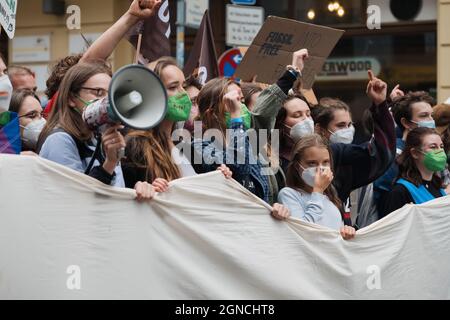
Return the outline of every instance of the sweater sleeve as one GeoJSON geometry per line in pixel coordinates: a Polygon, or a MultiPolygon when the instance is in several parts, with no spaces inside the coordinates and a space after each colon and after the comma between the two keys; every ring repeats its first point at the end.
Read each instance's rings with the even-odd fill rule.
{"type": "MultiPolygon", "coordinates": [[[[40,151],[40,156],[51,161],[55,162],[84,174],[85,167],[80,156],[78,148],[75,142],[71,136],[64,132],[58,132],[47,137],[40,151]]],[[[94,166],[88,175],[110,186],[115,175],[115,172],[111,175],[104,170],[102,166],[94,166]]]]}
{"type": "Polygon", "coordinates": [[[289,91],[292,87],[296,79],[297,78],[288,71],[287,70],[277,82],[261,92],[256,102],[254,109],[252,110],[253,126],[256,130],[263,129],[270,130],[274,129],[276,117],[280,109],[281,109],[289,91]]]}
{"type": "Polygon", "coordinates": [[[372,113],[374,121],[374,135],[370,142],[358,145],[350,144],[332,144],[333,159],[336,167],[336,171],[339,171],[339,167],[344,166],[351,166],[353,171],[351,186],[352,190],[369,184],[385,173],[395,159],[396,149],[396,140],[394,122],[390,113],[386,101],[377,107],[374,104],[370,109],[372,113]]]}
{"type": "Polygon", "coordinates": [[[324,203],[324,195],[317,193],[312,193],[309,201],[305,201],[301,194],[293,189],[289,188],[283,188],[280,192],[278,196],[278,201],[287,207],[293,217],[297,217],[302,220],[307,221],[313,223],[318,223],[322,218],[324,203]]]}
{"type": "Polygon", "coordinates": [[[79,172],[84,173],[84,167],[81,159],[79,153],[76,143],[70,135],[64,132],[57,132],[48,136],[41,148],[39,155],[40,156],[51,161],[55,162],[79,172]]]}

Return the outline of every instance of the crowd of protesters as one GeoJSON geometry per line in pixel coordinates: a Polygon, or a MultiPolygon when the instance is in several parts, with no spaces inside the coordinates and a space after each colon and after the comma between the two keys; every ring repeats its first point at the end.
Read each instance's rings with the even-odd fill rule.
{"type": "Polygon", "coordinates": [[[367,205],[357,213],[369,210],[378,220],[409,203],[419,204],[444,196],[450,192],[449,156],[450,152],[450,104],[435,105],[433,98],[426,92],[404,92],[397,86],[389,93],[387,84],[369,71],[366,92],[371,101],[368,111],[367,129],[371,131],[371,137],[366,143],[354,144],[355,129],[349,106],[343,100],[327,97],[320,98],[318,104],[311,104],[301,93],[299,86],[308,51],[303,49],[293,53],[291,63],[275,84],[263,87],[255,82],[248,83],[226,78],[214,78],[202,86],[194,76],[186,77],[172,57],[163,57],[147,65],[161,80],[168,96],[168,110],[164,120],[151,130],[127,129],[121,123],[110,127],[100,135],[86,124],[82,116],[86,107],[94,103],[106,103],[113,72],[106,61],[130,27],[154,13],[150,8],[142,9],[135,0],[127,13],[109,29],[83,54],[64,57],[53,68],[47,83],[47,101],[42,104],[36,93],[35,73],[23,66],[7,66],[0,55],[0,128],[6,126],[11,119],[18,118],[22,143],[21,156],[39,156],[88,175],[110,186],[134,188],[140,201],[151,199],[156,192],[165,192],[172,180],[218,170],[228,179],[233,178],[253,194],[272,205],[272,216],[283,221],[290,216],[338,230],[344,239],[352,239],[357,229],[368,224],[352,221],[350,194],[357,189],[367,205]],[[192,134],[191,140],[173,141],[173,131],[182,128],[192,134]],[[263,146],[251,144],[250,132],[259,138],[262,131],[270,133],[263,146]],[[210,129],[219,134],[212,137],[201,134],[210,129]],[[196,157],[201,159],[200,163],[192,161],[196,157]],[[123,158],[120,150],[126,150],[123,158]]]}

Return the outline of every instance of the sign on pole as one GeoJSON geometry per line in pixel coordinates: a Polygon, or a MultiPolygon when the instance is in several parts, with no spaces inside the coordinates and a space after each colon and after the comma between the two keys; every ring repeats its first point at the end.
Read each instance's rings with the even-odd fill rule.
{"type": "Polygon", "coordinates": [[[16,18],[17,6],[18,0],[0,0],[0,23],[3,28],[6,32],[9,38],[12,39],[14,36],[16,24],[16,18]]]}
{"type": "Polygon", "coordinates": [[[243,56],[240,50],[236,48],[226,50],[218,60],[219,70],[220,76],[229,77],[233,77],[238,65],[241,61],[243,56]]]}
{"type": "Polygon", "coordinates": [[[250,7],[231,5],[227,5],[226,10],[226,44],[229,46],[249,46],[253,41],[253,40],[258,33],[264,22],[264,9],[261,7],[250,7]]]}
{"type": "Polygon", "coordinates": [[[186,0],[186,14],[185,25],[189,27],[197,29],[199,28],[205,12],[209,7],[209,0],[186,0]]]}

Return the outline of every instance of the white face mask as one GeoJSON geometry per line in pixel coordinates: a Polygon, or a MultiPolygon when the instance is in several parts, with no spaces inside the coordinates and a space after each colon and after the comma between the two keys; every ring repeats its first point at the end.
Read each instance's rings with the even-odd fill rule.
{"type": "Polygon", "coordinates": [[[334,132],[328,131],[332,134],[329,139],[331,143],[339,143],[348,144],[352,143],[353,139],[354,139],[355,129],[352,125],[349,128],[337,130],[337,131],[333,133],[334,132]]]}
{"type": "Polygon", "coordinates": [[[46,120],[42,117],[41,119],[33,121],[26,126],[25,126],[23,131],[22,140],[25,146],[31,150],[35,150],[36,148],[39,136],[42,130],[46,124],[46,120]]]}
{"type": "Polygon", "coordinates": [[[308,136],[314,133],[314,122],[311,118],[307,118],[293,126],[290,131],[290,136],[296,144],[302,137],[308,136]]]}
{"type": "Polygon", "coordinates": [[[9,110],[9,107],[12,95],[13,89],[12,85],[8,76],[9,75],[4,75],[0,77],[0,113],[9,110]]]}
{"type": "MultiPolygon", "coordinates": [[[[313,188],[315,184],[314,182],[318,167],[312,167],[306,168],[306,169],[301,166],[299,167],[301,167],[303,171],[301,175],[303,181],[309,186],[313,188]]],[[[321,165],[320,170],[322,170],[329,167],[327,167],[322,166],[321,165]]]]}
{"type": "Polygon", "coordinates": [[[435,129],[436,127],[435,121],[434,120],[426,121],[422,121],[416,122],[411,120],[411,122],[416,124],[419,128],[428,128],[435,129]]]}

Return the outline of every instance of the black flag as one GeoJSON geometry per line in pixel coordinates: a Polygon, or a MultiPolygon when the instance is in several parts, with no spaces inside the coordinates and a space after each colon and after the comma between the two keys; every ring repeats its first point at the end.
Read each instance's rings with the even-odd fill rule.
{"type": "Polygon", "coordinates": [[[139,63],[146,64],[163,56],[170,56],[171,52],[170,47],[170,38],[171,30],[170,23],[169,0],[164,0],[157,13],[153,15],[149,18],[136,24],[130,32],[128,36],[129,41],[136,49],[137,46],[139,34],[142,33],[142,41],[139,59],[139,63]]]}
{"type": "Polygon", "coordinates": [[[188,60],[184,68],[184,72],[185,76],[194,75],[199,81],[203,85],[210,80],[219,76],[215,46],[213,34],[208,11],[206,9],[200,27],[197,33],[193,47],[188,60]]]}

